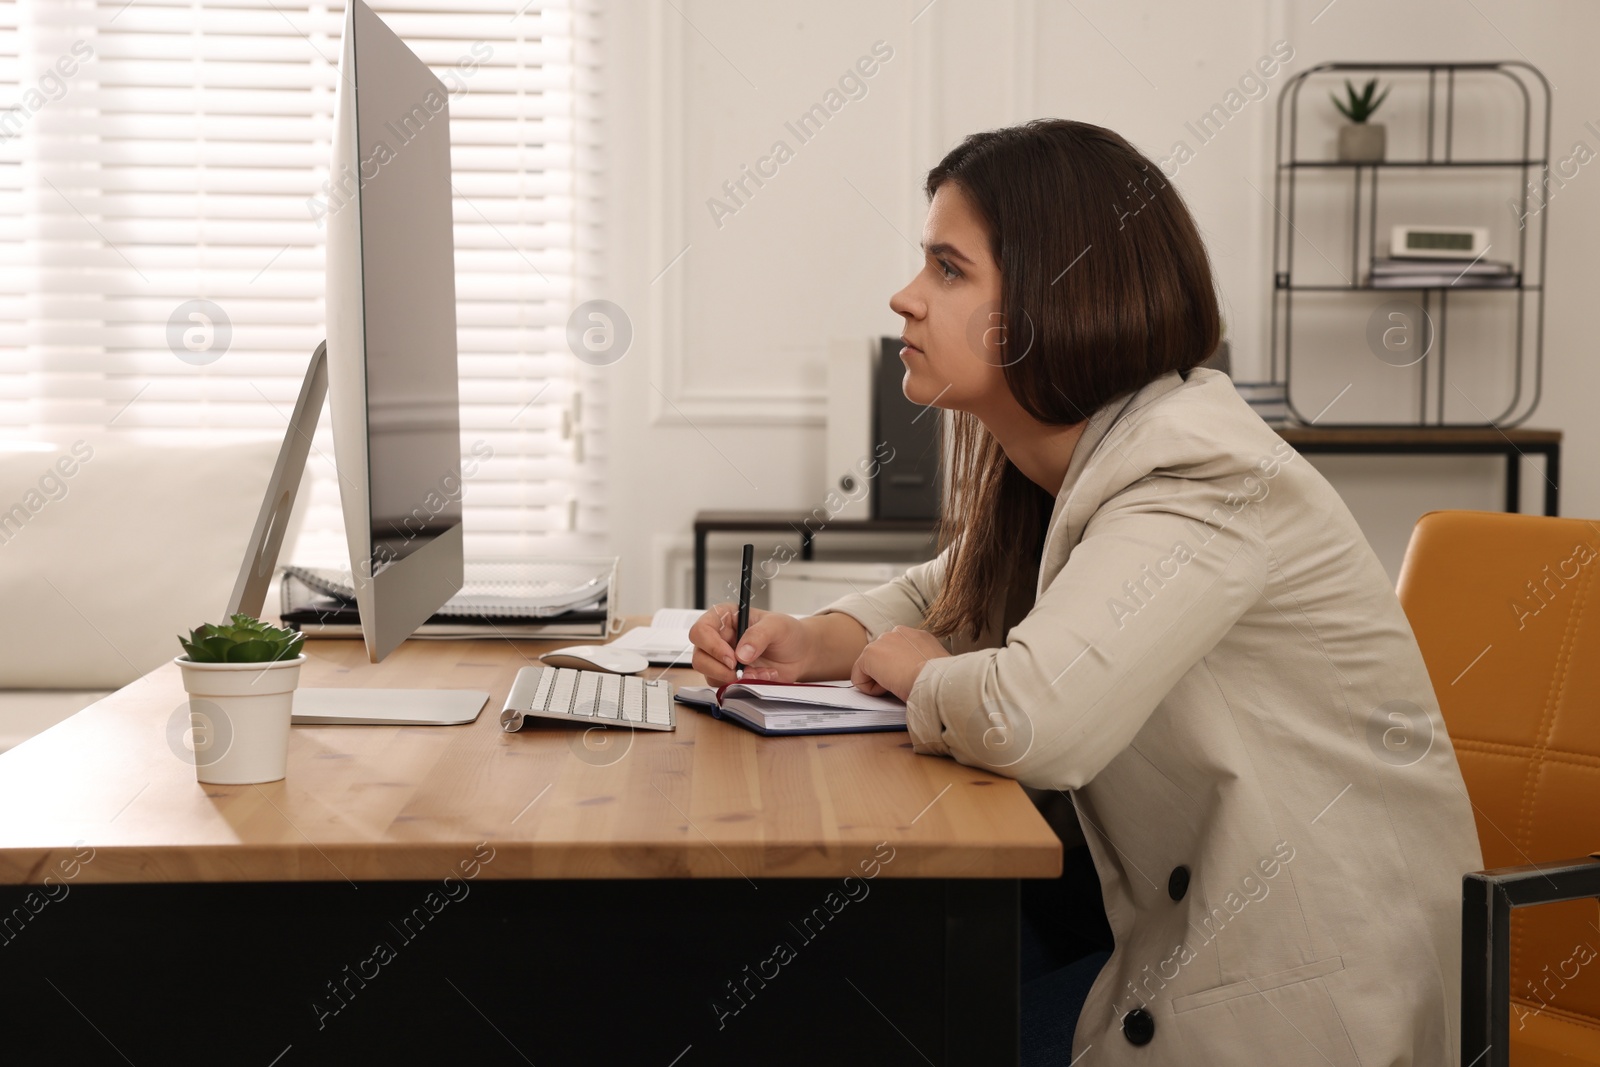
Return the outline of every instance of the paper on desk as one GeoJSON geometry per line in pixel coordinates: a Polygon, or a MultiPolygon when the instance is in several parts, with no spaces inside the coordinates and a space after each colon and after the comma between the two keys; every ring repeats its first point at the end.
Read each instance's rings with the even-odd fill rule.
{"type": "Polygon", "coordinates": [[[689,666],[693,658],[693,649],[686,630],[667,629],[650,626],[630,629],[609,643],[610,647],[630,650],[645,656],[651,664],[666,666],[674,665],[689,666]]]}
{"type": "Polygon", "coordinates": [[[645,656],[652,665],[667,666],[675,665],[688,666],[692,664],[693,649],[688,630],[705,613],[697,609],[662,608],[655,612],[648,626],[632,628],[611,642],[612,646],[633,651],[645,656]]]}
{"type": "Polygon", "coordinates": [[[686,666],[692,664],[693,650],[688,630],[702,613],[691,609],[676,609],[664,608],[655,612],[649,626],[632,628],[611,642],[612,646],[633,651],[645,656],[652,665],[667,666],[677,665],[686,666]]]}
{"type": "Polygon", "coordinates": [[[687,637],[688,631],[704,612],[697,609],[683,609],[663,608],[657,610],[652,617],[650,629],[681,629],[687,637]]]}

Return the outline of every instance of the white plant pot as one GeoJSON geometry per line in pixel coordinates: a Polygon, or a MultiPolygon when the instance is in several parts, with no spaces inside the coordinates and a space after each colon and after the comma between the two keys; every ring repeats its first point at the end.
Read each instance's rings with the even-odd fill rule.
{"type": "Polygon", "coordinates": [[[1340,128],[1338,142],[1338,161],[1351,163],[1374,163],[1383,161],[1386,153],[1386,128],[1384,124],[1370,123],[1348,123],[1340,128]]]}
{"type": "Polygon", "coordinates": [[[197,778],[201,783],[234,785],[276,781],[286,777],[287,751],[294,695],[305,654],[292,659],[269,663],[196,663],[177,657],[189,699],[191,738],[197,778]]]}

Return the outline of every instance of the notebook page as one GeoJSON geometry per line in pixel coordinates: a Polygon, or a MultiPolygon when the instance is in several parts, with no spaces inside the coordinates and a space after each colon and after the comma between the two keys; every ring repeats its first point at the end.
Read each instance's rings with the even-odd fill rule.
{"type": "Polygon", "coordinates": [[[682,629],[687,643],[687,632],[704,612],[697,609],[684,609],[663,608],[656,610],[651,620],[650,629],[682,629]]]}
{"type": "Polygon", "coordinates": [[[707,707],[717,707],[715,686],[699,686],[679,685],[674,690],[675,696],[681,700],[707,707]]]}
{"type": "Polygon", "coordinates": [[[650,626],[632,628],[610,642],[610,646],[631,650],[646,656],[654,665],[691,665],[693,658],[693,648],[685,630],[661,628],[650,626]]]}
{"type": "MultiPolygon", "coordinates": [[[[717,702],[716,695],[717,687],[708,685],[700,686],[680,685],[674,690],[677,695],[687,701],[706,706],[716,706],[717,702]]],[[[834,680],[807,684],[817,686],[849,688],[852,684],[847,680],[834,680]]]]}
{"type": "Polygon", "coordinates": [[[892,694],[872,695],[848,685],[802,686],[764,685],[759,683],[739,683],[724,690],[724,698],[747,695],[775,704],[801,705],[869,712],[903,712],[905,704],[892,694]]]}

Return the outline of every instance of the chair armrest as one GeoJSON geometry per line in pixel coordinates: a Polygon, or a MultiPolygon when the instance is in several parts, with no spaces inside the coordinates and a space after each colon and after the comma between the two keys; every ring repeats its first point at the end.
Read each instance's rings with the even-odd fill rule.
{"type": "Polygon", "coordinates": [[[1552,863],[1500,868],[1463,875],[1461,1005],[1462,1063],[1485,1067],[1505,1067],[1509,1062],[1510,979],[1510,917],[1514,908],[1600,897],[1600,853],[1586,857],[1552,863]]]}
{"type": "Polygon", "coordinates": [[[1481,883],[1487,890],[1504,892],[1510,908],[1596,897],[1600,897],[1600,852],[1586,857],[1552,863],[1499,868],[1471,873],[1464,876],[1464,883],[1481,883]]]}

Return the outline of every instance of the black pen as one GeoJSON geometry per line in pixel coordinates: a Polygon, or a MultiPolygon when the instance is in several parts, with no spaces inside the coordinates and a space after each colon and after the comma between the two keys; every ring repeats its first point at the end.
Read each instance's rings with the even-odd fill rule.
{"type": "Polygon", "coordinates": [[[744,544],[742,554],[740,588],[736,633],[734,645],[736,652],[736,678],[742,679],[743,664],[737,660],[737,647],[748,626],[753,566],[753,544],[744,544]]]}

